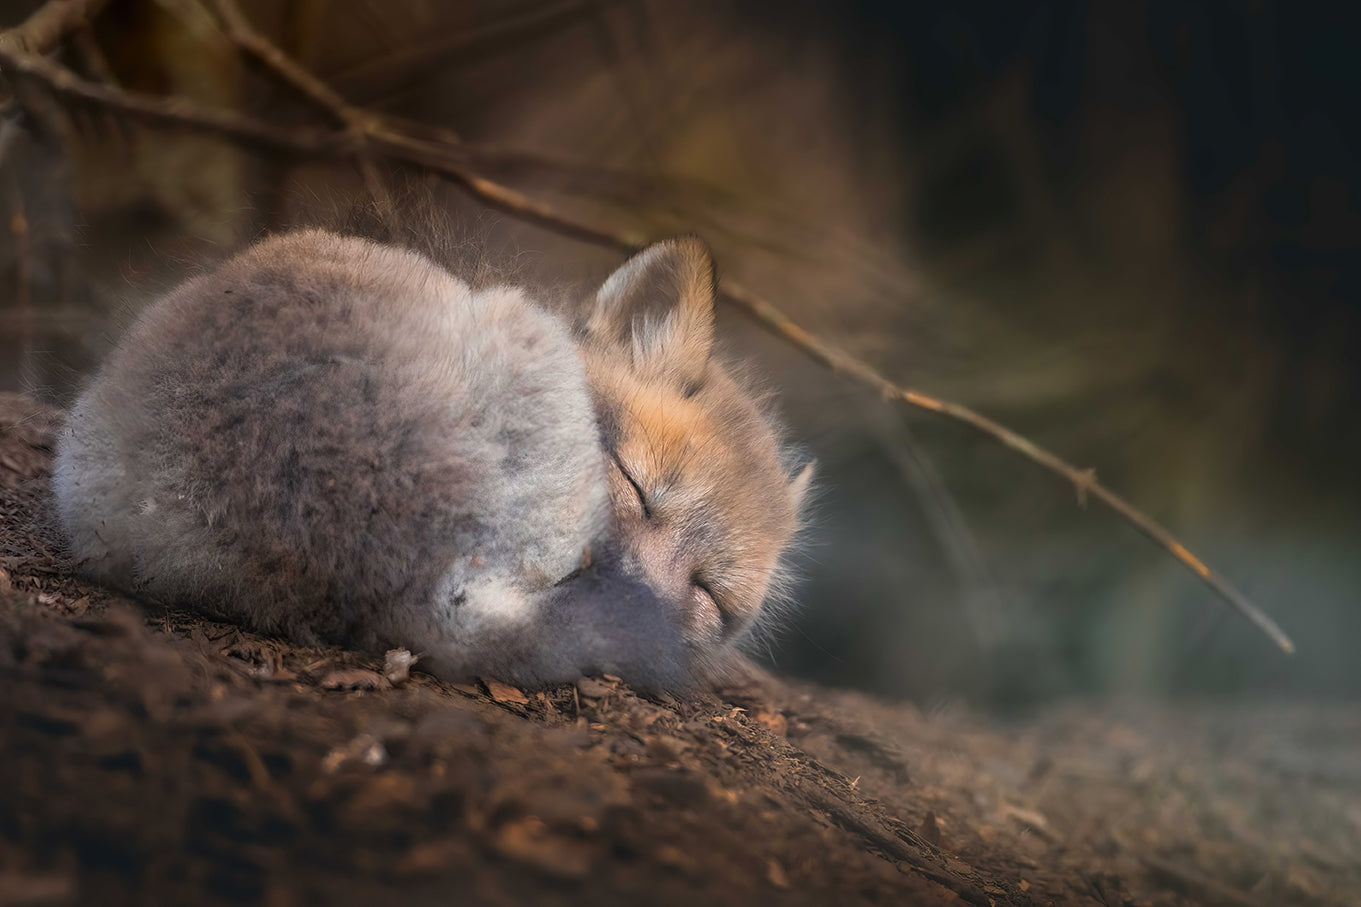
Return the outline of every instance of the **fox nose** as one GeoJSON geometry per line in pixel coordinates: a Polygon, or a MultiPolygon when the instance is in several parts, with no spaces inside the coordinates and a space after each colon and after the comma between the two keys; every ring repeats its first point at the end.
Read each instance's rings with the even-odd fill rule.
{"type": "Polygon", "coordinates": [[[570,679],[581,674],[604,671],[626,677],[638,689],[681,691],[695,680],[691,654],[679,620],[646,582],[634,576],[616,559],[605,555],[548,591],[541,601],[539,627],[516,638],[510,669],[537,682],[570,679]]]}
{"type": "Polygon", "coordinates": [[[681,546],[673,539],[658,531],[642,541],[634,553],[634,560],[637,574],[662,597],[668,600],[677,601],[688,595],[693,568],[681,546]]]}

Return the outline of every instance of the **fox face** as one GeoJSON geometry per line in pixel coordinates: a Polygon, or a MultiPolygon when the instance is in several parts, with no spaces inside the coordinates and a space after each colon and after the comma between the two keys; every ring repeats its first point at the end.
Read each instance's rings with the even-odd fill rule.
{"type": "Polygon", "coordinates": [[[625,571],[647,585],[672,613],[693,653],[702,658],[739,640],[754,625],[778,581],[780,560],[798,527],[800,508],[811,480],[812,464],[789,476],[774,425],[759,399],[739,383],[714,355],[715,268],[709,252],[700,239],[685,237],[648,246],[622,266],[600,287],[579,329],[583,360],[597,412],[606,457],[612,522],[608,544],[625,571]]]}

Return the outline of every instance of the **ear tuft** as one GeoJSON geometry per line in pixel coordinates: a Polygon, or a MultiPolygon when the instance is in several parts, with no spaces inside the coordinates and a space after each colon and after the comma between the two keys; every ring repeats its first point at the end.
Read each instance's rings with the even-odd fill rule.
{"type": "Polygon", "coordinates": [[[716,280],[714,263],[708,248],[698,237],[686,236],[651,244],[620,266],[600,287],[585,325],[586,334],[602,343],[625,346],[638,370],[690,384],[699,383],[712,350],[716,280]]]}

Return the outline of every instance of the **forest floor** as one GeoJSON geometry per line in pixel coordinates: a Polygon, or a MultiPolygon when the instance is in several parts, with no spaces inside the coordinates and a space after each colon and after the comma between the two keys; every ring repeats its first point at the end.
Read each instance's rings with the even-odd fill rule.
{"type": "Polygon", "coordinates": [[[1361,905],[1361,708],[1317,705],[1066,705],[1017,724],[999,725],[959,710],[925,714],[910,705],[770,678],[686,700],[641,698],[609,676],[529,693],[493,681],[454,685],[347,651],[300,647],[182,612],[136,603],[74,578],[53,535],[46,486],[57,414],[17,397],[0,399],[0,905],[251,903],[297,905],[837,904],[1361,905]]]}

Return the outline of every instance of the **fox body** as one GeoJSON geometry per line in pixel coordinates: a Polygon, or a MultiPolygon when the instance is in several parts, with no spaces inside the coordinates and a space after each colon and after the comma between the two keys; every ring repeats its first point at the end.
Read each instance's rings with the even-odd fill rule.
{"type": "Polygon", "coordinates": [[[701,681],[724,662],[760,613],[795,525],[808,471],[790,477],[768,416],[713,357],[713,263],[700,241],[686,238],[648,246],[605,281],[575,329],[512,286],[476,290],[418,253],[313,229],[270,238],[167,294],[144,312],[72,408],[58,446],[53,486],[61,525],[82,570],[103,582],[230,617],[305,642],[336,641],[368,648],[404,646],[444,676],[491,675],[527,684],[566,680],[590,671],[612,671],[645,688],[676,689],[701,681]]]}

